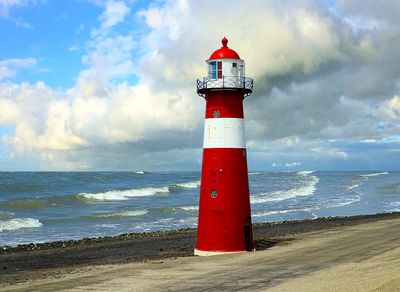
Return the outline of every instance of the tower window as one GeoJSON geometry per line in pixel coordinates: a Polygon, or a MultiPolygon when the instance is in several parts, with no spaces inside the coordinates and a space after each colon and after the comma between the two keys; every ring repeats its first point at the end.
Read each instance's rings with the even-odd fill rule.
{"type": "Polygon", "coordinates": [[[222,78],[222,63],[220,60],[218,63],[218,78],[222,78]]]}
{"type": "Polygon", "coordinates": [[[242,63],[239,67],[239,71],[240,77],[244,77],[244,66],[242,63]]]}
{"type": "Polygon", "coordinates": [[[209,77],[213,79],[216,79],[217,77],[217,67],[216,62],[210,62],[209,67],[209,77]]]}
{"type": "Polygon", "coordinates": [[[237,64],[238,63],[234,62],[233,61],[232,66],[231,73],[232,71],[233,76],[237,76],[238,74],[238,69],[237,64]]]}

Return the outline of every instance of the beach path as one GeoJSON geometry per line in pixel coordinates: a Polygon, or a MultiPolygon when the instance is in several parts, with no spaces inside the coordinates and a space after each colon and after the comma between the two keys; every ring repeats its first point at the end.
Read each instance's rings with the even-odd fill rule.
{"type": "Polygon", "coordinates": [[[81,291],[85,290],[108,291],[233,291],[241,290],[250,291],[400,291],[400,219],[387,219],[353,226],[339,227],[295,235],[269,249],[252,253],[209,257],[188,257],[135,263],[93,266],[77,268],[56,277],[34,280],[10,286],[2,286],[6,290],[46,291],[53,290],[81,291]]]}

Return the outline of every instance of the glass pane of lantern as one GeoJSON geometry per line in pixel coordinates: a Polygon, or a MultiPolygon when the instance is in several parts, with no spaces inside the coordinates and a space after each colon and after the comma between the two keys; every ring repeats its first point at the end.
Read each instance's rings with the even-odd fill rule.
{"type": "Polygon", "coordinates": [[[216,79],[217,77],[217,73],[216,62],[210,62],[209,71],[210,69],[209,73],[209,77],[213,79],[216,79]]]}

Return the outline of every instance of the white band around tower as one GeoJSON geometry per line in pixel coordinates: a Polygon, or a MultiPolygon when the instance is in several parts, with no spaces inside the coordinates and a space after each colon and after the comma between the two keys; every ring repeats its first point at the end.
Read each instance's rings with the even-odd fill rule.
{"type": "Polygon", "coordinates": [[[244,123],[244,119],[240,118],[210,118],[205,120],[203,148],[246,148],[245,141],[244,123]]]}

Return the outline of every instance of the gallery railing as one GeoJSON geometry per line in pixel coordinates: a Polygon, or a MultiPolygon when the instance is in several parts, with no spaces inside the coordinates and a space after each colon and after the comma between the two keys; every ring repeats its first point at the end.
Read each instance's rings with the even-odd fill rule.
{"type": "Polygon", "coordinates": [[[199,95],[204,97],[207,92],[216,90],[229,89],[236,89],[244,91],[244,97],[248,96],[252,93],[253,87],[253,79],[248,77],[228,76],[223,76],[222,78],[214,79],[207,77],[203,77],[203,79],[197,79],[197,92],[199,95]]]}

